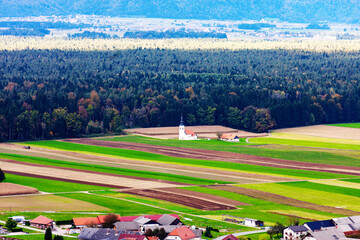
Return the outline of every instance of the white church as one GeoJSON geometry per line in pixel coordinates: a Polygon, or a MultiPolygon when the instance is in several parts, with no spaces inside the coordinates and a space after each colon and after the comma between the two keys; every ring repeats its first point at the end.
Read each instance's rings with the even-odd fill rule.
{"type": "Polygon", "coordinates": [[[184,123],[183,118],[181,115],[181,119],[179,127],[179,140],[197,140],[197,136],[195,132],[191,130],[185,130],[185,126],[184,123]]]}

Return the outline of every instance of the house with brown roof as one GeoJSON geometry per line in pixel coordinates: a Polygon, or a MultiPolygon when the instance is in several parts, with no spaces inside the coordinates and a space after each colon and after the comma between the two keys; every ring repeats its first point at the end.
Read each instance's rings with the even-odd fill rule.
{"type": "Polygon", "coordinates": [[[166,240],[183,240],[198,239],[198,238],[194,233],[194,232],[187,227],[185,226],[174,229],[172,232],[171,231],[165,239],[166,240]]]}
{"type": "Polygon", "coordinates": [[[42,229],[44,229],[49,228],[47,227],[53,228],[55,224],[55,221],[46,217],[40,215],[34,219],[30,221],[30,226],[42,229]]]}
{"type": "Polygon", "coordinates": [[[222,134],[222,137],[221,135],[220,140],[234,142],[239,142],[239,137],[237,135],[229,134],[222,134]]]}
{"type": "Polygon", "coordinates": [[[221,239],[222,240],[240,240],[238,238],[231,234],[229,235],[228,235],[221,239]]]}

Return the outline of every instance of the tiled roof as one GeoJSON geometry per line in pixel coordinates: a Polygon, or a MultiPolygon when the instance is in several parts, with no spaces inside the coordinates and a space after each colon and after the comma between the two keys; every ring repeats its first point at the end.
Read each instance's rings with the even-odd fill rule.
{"type": "Polygon", "coordinates": [[[168,236],[178,236],[183,240],[188,240],[194,238],[196,238],[196,236],[188,227],[184,226],[183,227],[177,228],[172,231],[168,236]]]}
{"type": "Polygon", "coordinates": [[[100,223],[98,218],[96,217],[88,217],[86,218],[73,218],[74,225],[77,226],[96,225],[100,225],[102,223],[100,223]]]}
{"type": "Polygon", "coordinates": [[[294,225],[296,226],[289,226],[288,228],[292,230],[294,232],[304,232],[309,230],[304,226],[302,225],[298,226],[294,225]]]}
{"type": "Polygon", "coordinates": [[[119,238],[117,239],[122,240],[143,240],[147,237],[145,235],[129,234],[120,234],[119,238]]]}
{"type": "Polygon", "coordinates": [[[160,218],[159,218],[157,222],[162,225],[171,225],[174,221],[178,219],[178,218],[175,217],[167,214],[165,214],[160,218]]]}
{"type": "Polygon", "coordinates": [[[196,135],[194,131],[189,129],[190,130],[185,130],[185,134],[188,135],[195,136],[196,135]]]}
{"type": "MultiPolygon", "coordinates": [[[[133,221],[141,216],[123,216],[125,217],[121,217],[120,220],[122,222],[129,222],[133,221]]],[[[164,214],[157,214],[153,215],[145,215],[141,217],[145,217],[150,219],[154,221],[158,221],[163,215],[164,214]]],[[[177,218],[180,219],[178,215],[176,214],[171,214],[169,215],[177,218]]]]}
{"type": "Polygon", "coordinates": [[[229,235],[228,235],[221,239],[224,240],[238,240],[238,238],[231,234],[229,235]]]}
{"type": "Polygon", "coordinates": [[[29,222],[32,224],[38,224],[47,225],[53,223],[51,222],[55,222],[53,220],[46,217],[39,215],[41,216],[39,216],[29,222]]]}
{"type": "Polygon", "coordinates": [[[222,134],[221,139],[233,139],[238,138],[237,135],[227,134],[222,134]]]}

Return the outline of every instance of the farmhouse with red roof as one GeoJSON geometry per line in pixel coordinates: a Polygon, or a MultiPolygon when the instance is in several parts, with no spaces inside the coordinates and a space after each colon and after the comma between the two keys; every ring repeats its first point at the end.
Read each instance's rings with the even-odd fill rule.
{"type": "Polygon", "coordinates": [[[196,239],[197,237],[194,232],[189,229],[188,227],[184,226],[182,227],[174,229],[172,232],[171,231],[165,239],[166,240],[185,240],[196,239]]]}
{"type": "Polygon", "coordinates": [[[53,228],[54,224],[55,224],[54,220],[48,218],[41,215],[30,221],[30,225],[37,228],[44,229],[49,228],[47,227],[53,228]]]}

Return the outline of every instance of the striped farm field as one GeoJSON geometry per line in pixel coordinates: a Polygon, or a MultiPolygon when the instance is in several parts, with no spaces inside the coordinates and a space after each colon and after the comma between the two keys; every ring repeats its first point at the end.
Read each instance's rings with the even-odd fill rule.
{"type": "Polygon", "coordinates": [[[309,188],[305,189],[300,187],[289,186],[284,184],[268,183],[270,184],[264,184],[250,185],[252,184],[245,185],[241,185],[243,188],[256,190],[268,193],[276,194],[281,196],[288,197],[294,199],[323,206],[329,206],[340,210],[344,210],[346,209],[360,212],[360,207],[358,203],[360,202],[360,197],[356,197],[348,195],[337,193],[331,191],[311,189],[309,188]],[[306,194],[303,193],[306,192],[306,194]]]}
{"type": "MultiPolygon", "coordinates": [[[[360,215],[360,198],[360,139],[334,137],[330,138],[306,134],[307,128],[287,132],[281,130],[274,132],[268,137],[244,139],[237,143],[214,140],[185,141],[158,139],[133,135],[88,139],[90,138],[37,141],[21,143],[0,143],[0,167],[6,174],[6,183],[17,184],[38,189],[41,197],[44,191],[47,195],[97,205],[93,209],[89,208],[68,209],[68,213],[93,214],[96,210],[104,213],[113,212],[123,215],[176,213],[182,217],[182,221],[202,227],[211,226],[222,226],[235,232],[249,228],[222,221],[222,214],[259,219],[270,225],[279,222],[285,223],[290,217],[299,217],[301,222],[353,215],[360,215]],[[23,145],[32,146],[24,150],[23,145]],[[185,219],[196,219],[194,222],[185,219]]],[[[54,200],[44,198],[43,208],[39,209],[47,217],[46,211],[59,211],[59,219],[64,219],[62,209],[49,203],[54,200]]],[[[328,127],[318,127],[323,135],[328,127]]]]}

